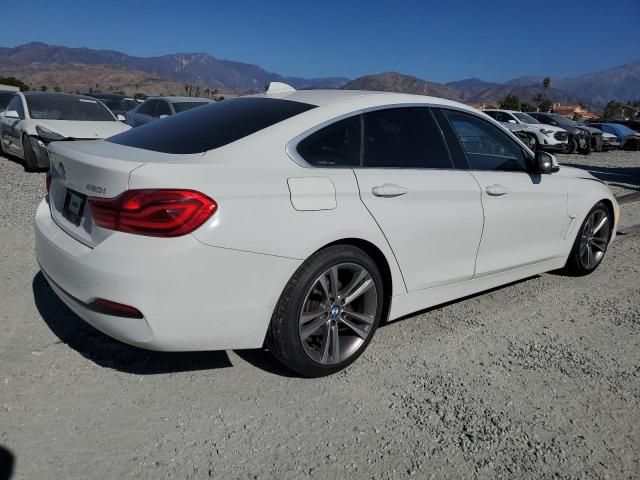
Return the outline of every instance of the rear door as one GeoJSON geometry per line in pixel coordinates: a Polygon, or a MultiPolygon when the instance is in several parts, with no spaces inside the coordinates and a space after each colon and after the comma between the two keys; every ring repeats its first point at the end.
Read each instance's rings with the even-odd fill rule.
{"type": "Polygon", "coordinates": [[[568,220],[567,203],[567,193],[561,177],[557,175],[531,173],[530,160],[522,147],[505,132],[480,116],[458,111],[443,110],[457,137],[452,139],[450,149],[465,156],[471,173],[476,179],[482,190],[482,203],[485,219],[484,228],[476,263],[476,275],[486,275],[550,259],[557,256],[559,240],[568,220]]]}
{"type": "Polygon", "coordinates": [[[360,166],[354,168],[362,200],[384,233],[399,263],[408,291],[412,291],[473,278],[476,255],[482,232],[483,215],[478,184],[470,172],[454,168],[441,131],[430,110],[425,107],[404,107],[378,110],[363,114],[363,154],[360,166]]]}

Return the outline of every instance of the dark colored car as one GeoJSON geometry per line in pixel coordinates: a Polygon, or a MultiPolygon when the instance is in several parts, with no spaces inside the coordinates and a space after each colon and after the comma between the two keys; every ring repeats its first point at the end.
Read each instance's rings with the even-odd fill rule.
{"type": "Polygon", "coordinates": [[[632,120],[610,119],[600,119],[588,121],[589,124],[597,124],[612,123],[616,124],[623,125],[637,132],[640,132],[640,119],[632,120]]]}
{"type": "Polygon", "coordinates": [[[576,122],[566,118],[558,114],[538,112],[529,112],[530,115],[543,123],[559,127],[565,129],[569,134],[569,138],[566,151],[562,153],[574,153],[589,154],[591,151],[591,133],[588,128],[580,125],[576,122]]]}
{"type": "Polygon", "coordinates": [[[617,123],[592,123],[590,124],[606,132],[616,136],[620,143],[620,149],[636,151],[640,150],[640,133],[632,129],[625,125],[617,123]]]}
{"type": "Polygon", "coordinates": [[[98,99],[121,121],[125,120],[125,114],[129,111],[138,106],[138,102],[133,98],[118,94],[100,93],[86,93],[85,95],[98,99]],[[122,118],[119,117],[120,114],[122,118]]]}

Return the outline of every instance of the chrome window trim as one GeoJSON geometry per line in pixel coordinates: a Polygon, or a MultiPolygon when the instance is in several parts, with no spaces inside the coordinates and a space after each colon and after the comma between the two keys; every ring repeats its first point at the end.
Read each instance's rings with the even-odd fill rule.
{"type": "MultiPolygon", "coordinates": [[[[354,166],[318,166],[309,164],[298,152],[297,148],[299,143],[306,138],[316,132],[332,124],[348,118],[375,111],[399,108],[416,107],[445,109],[458,111],[464,113],[475,116],[481,120],[489,123],[500,128],[510,136],[522,148],[533,157],[533,153],[508,129],[491,117],[479,111],[477,113],[473,111],[453,105],[446,105],[429,102],[408,102],[374,106],[358,109],[326,120],[312,127],[297,135],[286,144],[285,151],[291,160],[299,166],[303,168],[316,169],[326,169],[330,168],[339,169],[371,168],[376,169],[410,169],[403,167],[376,167],[354,166]]],[[[438,169],[431,168],[413,169],[411,170],[463,170],[452,165],[452,168],[438,169]]],[[[361,136],[365,133],[361,123],[361,136]]],[[[363,140],[361,137],[361,150],[363,149],[363,140]]],[[[443,138],[446,147],[449,148],[445,138],[443,138]]]]}

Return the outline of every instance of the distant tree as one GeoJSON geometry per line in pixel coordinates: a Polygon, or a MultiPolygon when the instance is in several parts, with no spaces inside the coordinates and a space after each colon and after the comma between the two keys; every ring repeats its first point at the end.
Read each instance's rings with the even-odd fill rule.
{"type": "Polygon", "coordinates": [[[62,92],[62,89],[58,86],[54,86],[54,91],[58,93],[62,92]]]}
{"type": "Polygon", "coordinates": [[[218,95],[219,91],[217,88],[214,88],[212,92],[212,93],[214,96],[218,95]]]}
{"type": "Polygon", "coordinates": [[[40,91],[45,92],[47,91],[47,86],[45,85],[41,85],[40,87],[40,91]]]}
{"type": "Polygon", "coordinates": [[[217,101],[221,101],[225,100],[225,97],[223,96],[218,96],[218,97],[214,99],[217,101]]]}
{"type": "Polygon", "coordinates": [[[198,86],[200,85],[196,86],[196,92],[195,96],[198,97],[200,96],[200,86],[198,86]]]}
{"type": "Polygon", "coordinates": [[[187,96],[191,97],[193,92],[193,85],[189,85],[189,95],[187,96]]]}
{"type": "Polygon", "coordinates": [[[604,109],[603,116],[606,118],[619,118],[623,116],[623,105],[619,102],[613,100],[608,102],[604,109]]]}
{"type": "Polygon", "coordinates": [[[184,88],[185,90],[185,95],[188,95],[190,87],[190,85],[189,84],[185,84],[184,88]]]}
{"type": "Polygon", "coordinates": [[[134,98],[137,99],[145,99],[146,97],[145,93],[137,92],[134,94],[134,98]]]}
{"type": "Polygon", "coordinates": [[[537,105],[540,112],[549,112],[554,104],[550,101],[551,100],[545,99],[537,105]]]}
{"type": "Polygon", "coordinates": [[[499,104],[502,109],[511,110],[520,110],[520,100],[516,95],[510,94],[503,99],[498,101],[499,104]]]}
{"type": "Polygon", "coordinates": [[[525,112],[534,112],[538,109],[535,106],[525,102],[522,102],[520,106],[520,111],[525,112]]]}
{"type": "Polygon", "coordinates": [[[0,77],[0,84],[1,84],[18,87],[21,91],[26,91],[30,90],[30,89],[29,85],[28,85],[21,80],[18,79],[14,77],[0,77]]]}

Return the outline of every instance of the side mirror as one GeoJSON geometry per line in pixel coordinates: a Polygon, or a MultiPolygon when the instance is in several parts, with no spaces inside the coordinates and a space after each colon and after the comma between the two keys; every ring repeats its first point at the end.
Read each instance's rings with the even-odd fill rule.
{"type": "Polygon", "coordinates": [[[8,110],[4,112],[5,119],[6,118],[15,119],[19,119],[19,116],[17,111],[13,110],[8,110]]]}
{"type": "Polygon", "coordinates": [[[117,118],[118,121],[124,122],[126,119],[124,115],[120,114],[118,114],[116,118],[117,118]]]}
{"type": "Polygon", "coordinates": [[[537,151],[535,155],[535,169],[537,173],[544,174],[550,174],[559,170],[559,165],[554,155],[547,152],[541,151],[537,151]]]}
{"type": "Polygon", "coordinates": [[[513,124],[517,124],[517,123],[514,119],[510,119],[506,121],[508,122],[507,123],[513,124]]]}

